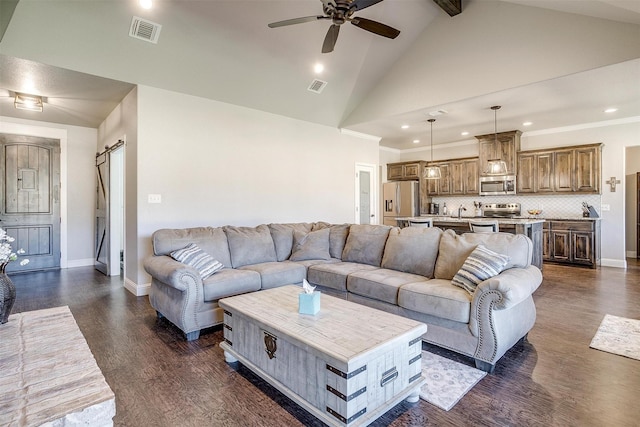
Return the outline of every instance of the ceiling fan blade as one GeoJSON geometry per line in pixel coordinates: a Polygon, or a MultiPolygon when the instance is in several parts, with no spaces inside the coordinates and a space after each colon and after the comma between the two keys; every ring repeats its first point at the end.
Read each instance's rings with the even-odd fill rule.
{"type": "Polygon", "coordinates": [[[400,33],[400,31],[394,28],[376,21],[358,17],[359,18],[352,18],[350,21],[353,25],[381,36],[386,37],[391,39],[395,39],[400,33]]]}
{"type": "Polygon", "coordinates": [[[322,48],[322,53],[327,53],[332,52],[336,43],[340,29],[340,25],[333,24],[329,29],[324,40],[322,48]]]}
{"type": "Polygon", "coordinates": [[[384,0],[356,0],[352,2],[352,7],[356,10],[361,10],[376,4],[384,0]]]}
{"type": "Polygon", "coordinates": [[[303,23],[310,22],[323,19],[331,19],[326,16],[319,15],[317,16],[310,16],[291,19],[275,22],[268,24],[268,27],[273,28],[291,25],[303,23]]]}

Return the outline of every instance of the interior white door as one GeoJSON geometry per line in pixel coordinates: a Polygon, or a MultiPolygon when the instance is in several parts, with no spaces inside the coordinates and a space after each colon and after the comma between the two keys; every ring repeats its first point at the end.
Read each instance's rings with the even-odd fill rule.
{"type": "Polygon", "coordinates": [[[377,193],[375,166],[366,164],[356,164],[356,175],[355,186],[356,190],[355,205],[355,223],[360,224],[377,224],[377,211],[376,207],[377,193]]]}

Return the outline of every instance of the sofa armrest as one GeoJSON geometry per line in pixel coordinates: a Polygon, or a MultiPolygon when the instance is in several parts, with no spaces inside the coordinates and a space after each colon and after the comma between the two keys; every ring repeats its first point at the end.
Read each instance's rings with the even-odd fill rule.
{"type": "Polygon", "coordinates": [[[540,271],[537,267],[531,265],[525,268],[513,268],[506,270],[495,276],[480,283],[474,292],[472,306],[477,307],[480,300],[486,298],[486,293],[495,293],[493,308],[497,310],[507,309],[515,306],[533,294],[540,285],[542,281],[542,275],[540,271]]]}
{"type": "Polygon", "coordinates": [[[189,284],[193,283],[202,286],[202,280],[200,275],[195,268],[179,262],[168,256],[153,256],[145,259],[143,265],[146,271],[155,279],[180,291],[186,291],[189,284]]]}

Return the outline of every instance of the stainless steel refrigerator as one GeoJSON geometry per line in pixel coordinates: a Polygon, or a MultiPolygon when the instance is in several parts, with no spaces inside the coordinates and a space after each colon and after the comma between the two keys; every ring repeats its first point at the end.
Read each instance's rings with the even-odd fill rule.
{"type": "Polygon", "coordinates": [[[388,182],[383,184],[383,224],[393,226],[397,226],[396,217],[408,217],[419,216],[419,183],[416,181],[399,181],[397,182],[388,182]]]}

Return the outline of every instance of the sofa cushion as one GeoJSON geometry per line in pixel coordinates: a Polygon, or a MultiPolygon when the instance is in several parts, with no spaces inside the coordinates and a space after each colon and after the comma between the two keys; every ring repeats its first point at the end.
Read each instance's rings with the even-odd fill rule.
{"type": "Polygon", "coordinates": [[[256,227],[245,227],[225,226],[224,230],[227,236],[232,264],[235,269],[242,266],[267,262],[273,262],[277,261],[276,253],[273,241],[269,229],[267,225],[260,225],[256,227]]]}
{"type": "Polygon", "coordinates": [[[345,292],[347,291],[347,276],[357,271],[370,270],[378,269],[376,267],[365,264],[346,262],[337,262],[335,263],[330,263],[316,264],[308,267],[307,272],[307,279],[311,284],[318,285],[345,292]]]}
{"type": "Polygon", "coordinates": [[[407,227],[403,228],[394,227],[390,231],[386,243],[382,260],[381,267],[404,272],[420,275],[429,278],[433,278],[434,269],[438,253],[440,238],[442,234],[442,230],[437,228],[407,227]]]}
{"type": "Polygon", "coordinates": [[[358,271],[350,274],[347,279],[347,290],[351,293],[397,305],[398,301],[398,292],[401,286],[410,283],[426,280],[423,276],[381,268],[372,270],[358,271]]]}
{"type": "Polygon", "coordinates": [[[177,261],[195,268],[199,273],[203,280],[225,267],[223,265],[193,243],[191,243],[184,248],[171,252],[171,257],[177,261]]]}
{"type": "Polygon", "coordinates": [[[401,287],[398,294],[398,306],[421,313],[438,317],[444,319],[465,323],[469,323],[472,297],[463,289],[452,285],[450,280],[436,279],[406,284],[401,287]]]}
{"type": "Polygon", "coordinates": [[[203,281],[204,302],[216,301],[221,298],[232,296],[248,292],[256,291],[260,290],[261,282],[259,274],[255,272],[236,269],[229,269],[225,268],[203,281]]]}
{"type": "Polygon", "coordinates": [[[306,233],[295,230],[293,235],[294,243],[291,255],[289,259],[292,261],[299,261],[316,259],[323,260],[328,260],[332,258],[329,252],[329,241],[330,229],[326,228],[306,233]]]}
{"type": "Polygon", "coordinates": [[[294,231],[299,231],[305,233],[307,233],[311,231],[313,224],[309,223],[285,223],[281,224],[270,224],[268,225],[274,244],[276,252],[277,261],[288,260],[292,252],[292,248],[294,243],[293,239],[294,231]]]}
{"type": "Polygon", "coordinates": [[[380,266],[385,245],[391,226],[355,224],[350,226],[349,232],[343,253],[341,257],[343,261],[361,263],[379,267],[380,266]]]}
{"type": "Polygon", "coordinates": [[[499,254],[488,249],[480,243],[471,253],[467,258],[460,269],[455,275],[451,283],[466,290],[469,294],[473,294],[476,288],[481,282],[499,274],[504,268],[510,260],[509,256],[499,254]]]}
{"type": "Polygon", "coordinates": [[[239,268],[242,270],[254,271],[260,274],[261,284],[261,289],[267,289],[281,286],[289,284],[301,284],[306,274],[306,268],[302,265],[289,261],[274,262],[270,262],[248,265],[239,268]]]}
{"type": "Polygon", "coordinates": [[[226,267],[232,267],[228,243],[226,234],[222,228],[202,227],[195,228],[175,229],[161,229],[153,233],[152,239],[154,255],[167,255],[176,250],[183,248],[189,244],[194,243],[207,253],[220,262],[226,267]]]}
{"type": "Polygon", "coordinates": [[[314,231],[325,228],[330,228],[329,245],[330,243],[329,251],[332,258],[341,259],[346,242],[350,227],[350,224],[331,224],[324,222],[318,222],[314,224],[312,231],[314,231]]]}
{"type": "Polygon", "coordinates": [[[531,241],[526,235],[505,233],[467,233],[457,236],[453,230],[446,230],[441,237],[434,273],[434,278],[451,280],[460,269],[467,258],[477,245],[482,243],[487,248],[500,254],[509,256],[510,260],[505,269],[516,267],[526,268],[531,262],[533,246],[531,241]]]}

